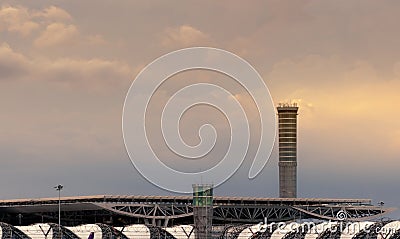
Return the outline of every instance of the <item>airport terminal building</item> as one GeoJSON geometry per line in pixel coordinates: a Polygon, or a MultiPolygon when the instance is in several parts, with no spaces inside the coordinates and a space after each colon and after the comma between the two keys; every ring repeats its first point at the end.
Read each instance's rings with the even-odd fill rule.
{"type": "MultiPolygon", "coordinates": [[[[337,239],[363,238],[380,239],[400,239],[400,221],[381,220],[383,215],[395,209],[372,205],[371,199],[297,198],[297,118],[298,108],[296,104],[281,104],[277,107],[279,132],[279,198],[233,197],[213,196],[213,185],[193,185],[193,196],[129,196],[105,195],[28,199],[0,200],[0,239],[48,239],[52,238],[73,239],[111,239],[116,238],[149,239],[173,238],[186,239],[264,239],[337,239]]],[[[63,189],[60,184],[58,190],[63,189]]]]}
{"type": "MultiPolygon", "coordinates": [[[[109,196],[105,195],[72,197],[55,198],[0,200],[1,238],[87,238],[93,233],[94,238],[202,238],[343,238],[337,229],[344,221],[347,226],[360,224],[365,225],[344,238],[367,238],[354,236],[366,234],[368,228],[391,228],[390,239],[399,238],[400,221],[379,221],[380,216],[392,209],[372,205],[370,200],[366,199],[270,198],[235,197],[210,197],[203,203],[195,196],[109,196]],[[316,235],[310,229],[299,231],[295,230],[302,225],[313,221],[315,229],[320,224],[319,228],[328,223],[334,223],[329,227],[320,229],[316,235]],[[61,226],[58,225],[58,206],[60,202],[61,208],[61,226]],[[259,226],[266,221],[265,227],[259,226]]],[[[367,232],[372,234],[372,229],[367,232]]]]}

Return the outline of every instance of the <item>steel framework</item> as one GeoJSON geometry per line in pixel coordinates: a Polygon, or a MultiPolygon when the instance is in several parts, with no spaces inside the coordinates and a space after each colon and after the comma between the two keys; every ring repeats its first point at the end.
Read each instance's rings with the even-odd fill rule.
{"type": "Polygon", "coordinates": [[[68,229],[63,226],[59,226],[58,224],[54,223],[50,223],[47,225],[49,225],[53,232],[53,238],[56,239],[61,239],[59,238],[66,239],[79,239],[79,237],[78,237],[68,229]]]}
{"type": "Polygon", "coordinates": [[[0,228],[2,231],[2,238],[6,238],[21,239],[31,239],[27,236],[22,232],[18,229],[11,225],[4,223],[0,222],[0,228]]]}
{"type": "MultiPolygon", "coordinates": [[[[357,221],[368,220],[379,217],[383,214],[395,210],[371,205],[371,200],[365,199],[313,199],[297,198],[293,199],[281,198],[220,197],[214,197],[213,210],[213,224],[256,224],[268,220],[268,222],[284,221],[296,219],[313,219],[336,220],[336,215],[340,212],[345,212],[348,221],[357,221]]],[[[155,226],[171,226],[181,224],[193,224],[193,213],[192,198],[188,196],[110,196],[102,195],[100,196],[70,197],[61,198],[62,208],[62,224],[72,226],[87,223],[100,223],[119,226],[135,223],[142,223],[155,226]]],[[[47,222],[57,223],[58,214],[57,209],[58,198],[39,199],[0,200],[0,221],[16,225],[27,225],[32,223],[47,222]]]]}

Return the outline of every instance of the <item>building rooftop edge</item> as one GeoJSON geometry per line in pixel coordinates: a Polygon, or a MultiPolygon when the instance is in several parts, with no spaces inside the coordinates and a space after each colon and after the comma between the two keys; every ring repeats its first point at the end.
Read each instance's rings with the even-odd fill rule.
{"type": "MultiPolygon", "coordinates": [[[[214,196],[214,200],[224,200],[239,201],[246,200],[269,201],[292,201],[305,202],[309,201],[320,202],[341,202],[345,203],[364,202],[371,202],[371,199],[330,198],[281,198],[259,197],[251,197],[229,196],[214,196]]],[[[68,196],[59,198],[63,201],[70,200],[79,200],[86,201],[84,200],[113,199],[155,199],[153,200],[162,199],[169,200],[173,199],[182,200],[191,200],[193,196],[165,196],[147,195],[149,196],[141,195],[93,195],[91,196],[68,196]]],[[[47,198],[36,198],[14,199],[6,199],[0,200],[0,203],[4,204],[5,203],[30,202],[51,201],[59,201],[58,197],[51,197],[47,198]]]]}

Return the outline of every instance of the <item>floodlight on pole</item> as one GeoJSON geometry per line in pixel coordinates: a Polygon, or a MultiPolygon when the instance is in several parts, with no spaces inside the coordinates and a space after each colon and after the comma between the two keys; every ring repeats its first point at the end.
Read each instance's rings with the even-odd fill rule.
{"type": "Polygon", "coordinates": [[[60,185],[55,186],[56,191],[58,191],[58,222],[59,232],[61,232],[61,190],[63,189],[63,185],[59,184],[60,185]]]}

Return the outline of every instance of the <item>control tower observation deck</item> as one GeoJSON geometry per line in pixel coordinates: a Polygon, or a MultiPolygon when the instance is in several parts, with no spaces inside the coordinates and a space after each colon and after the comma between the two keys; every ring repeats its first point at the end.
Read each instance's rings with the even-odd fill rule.
{"type": "Polygon", "coordinates": [[[278,121],[279,143],[279,194],[281,198],[297,198],[297,117],[298,107],[296,103],[280,103],[277,108],[278,114],[278,121]]]}

